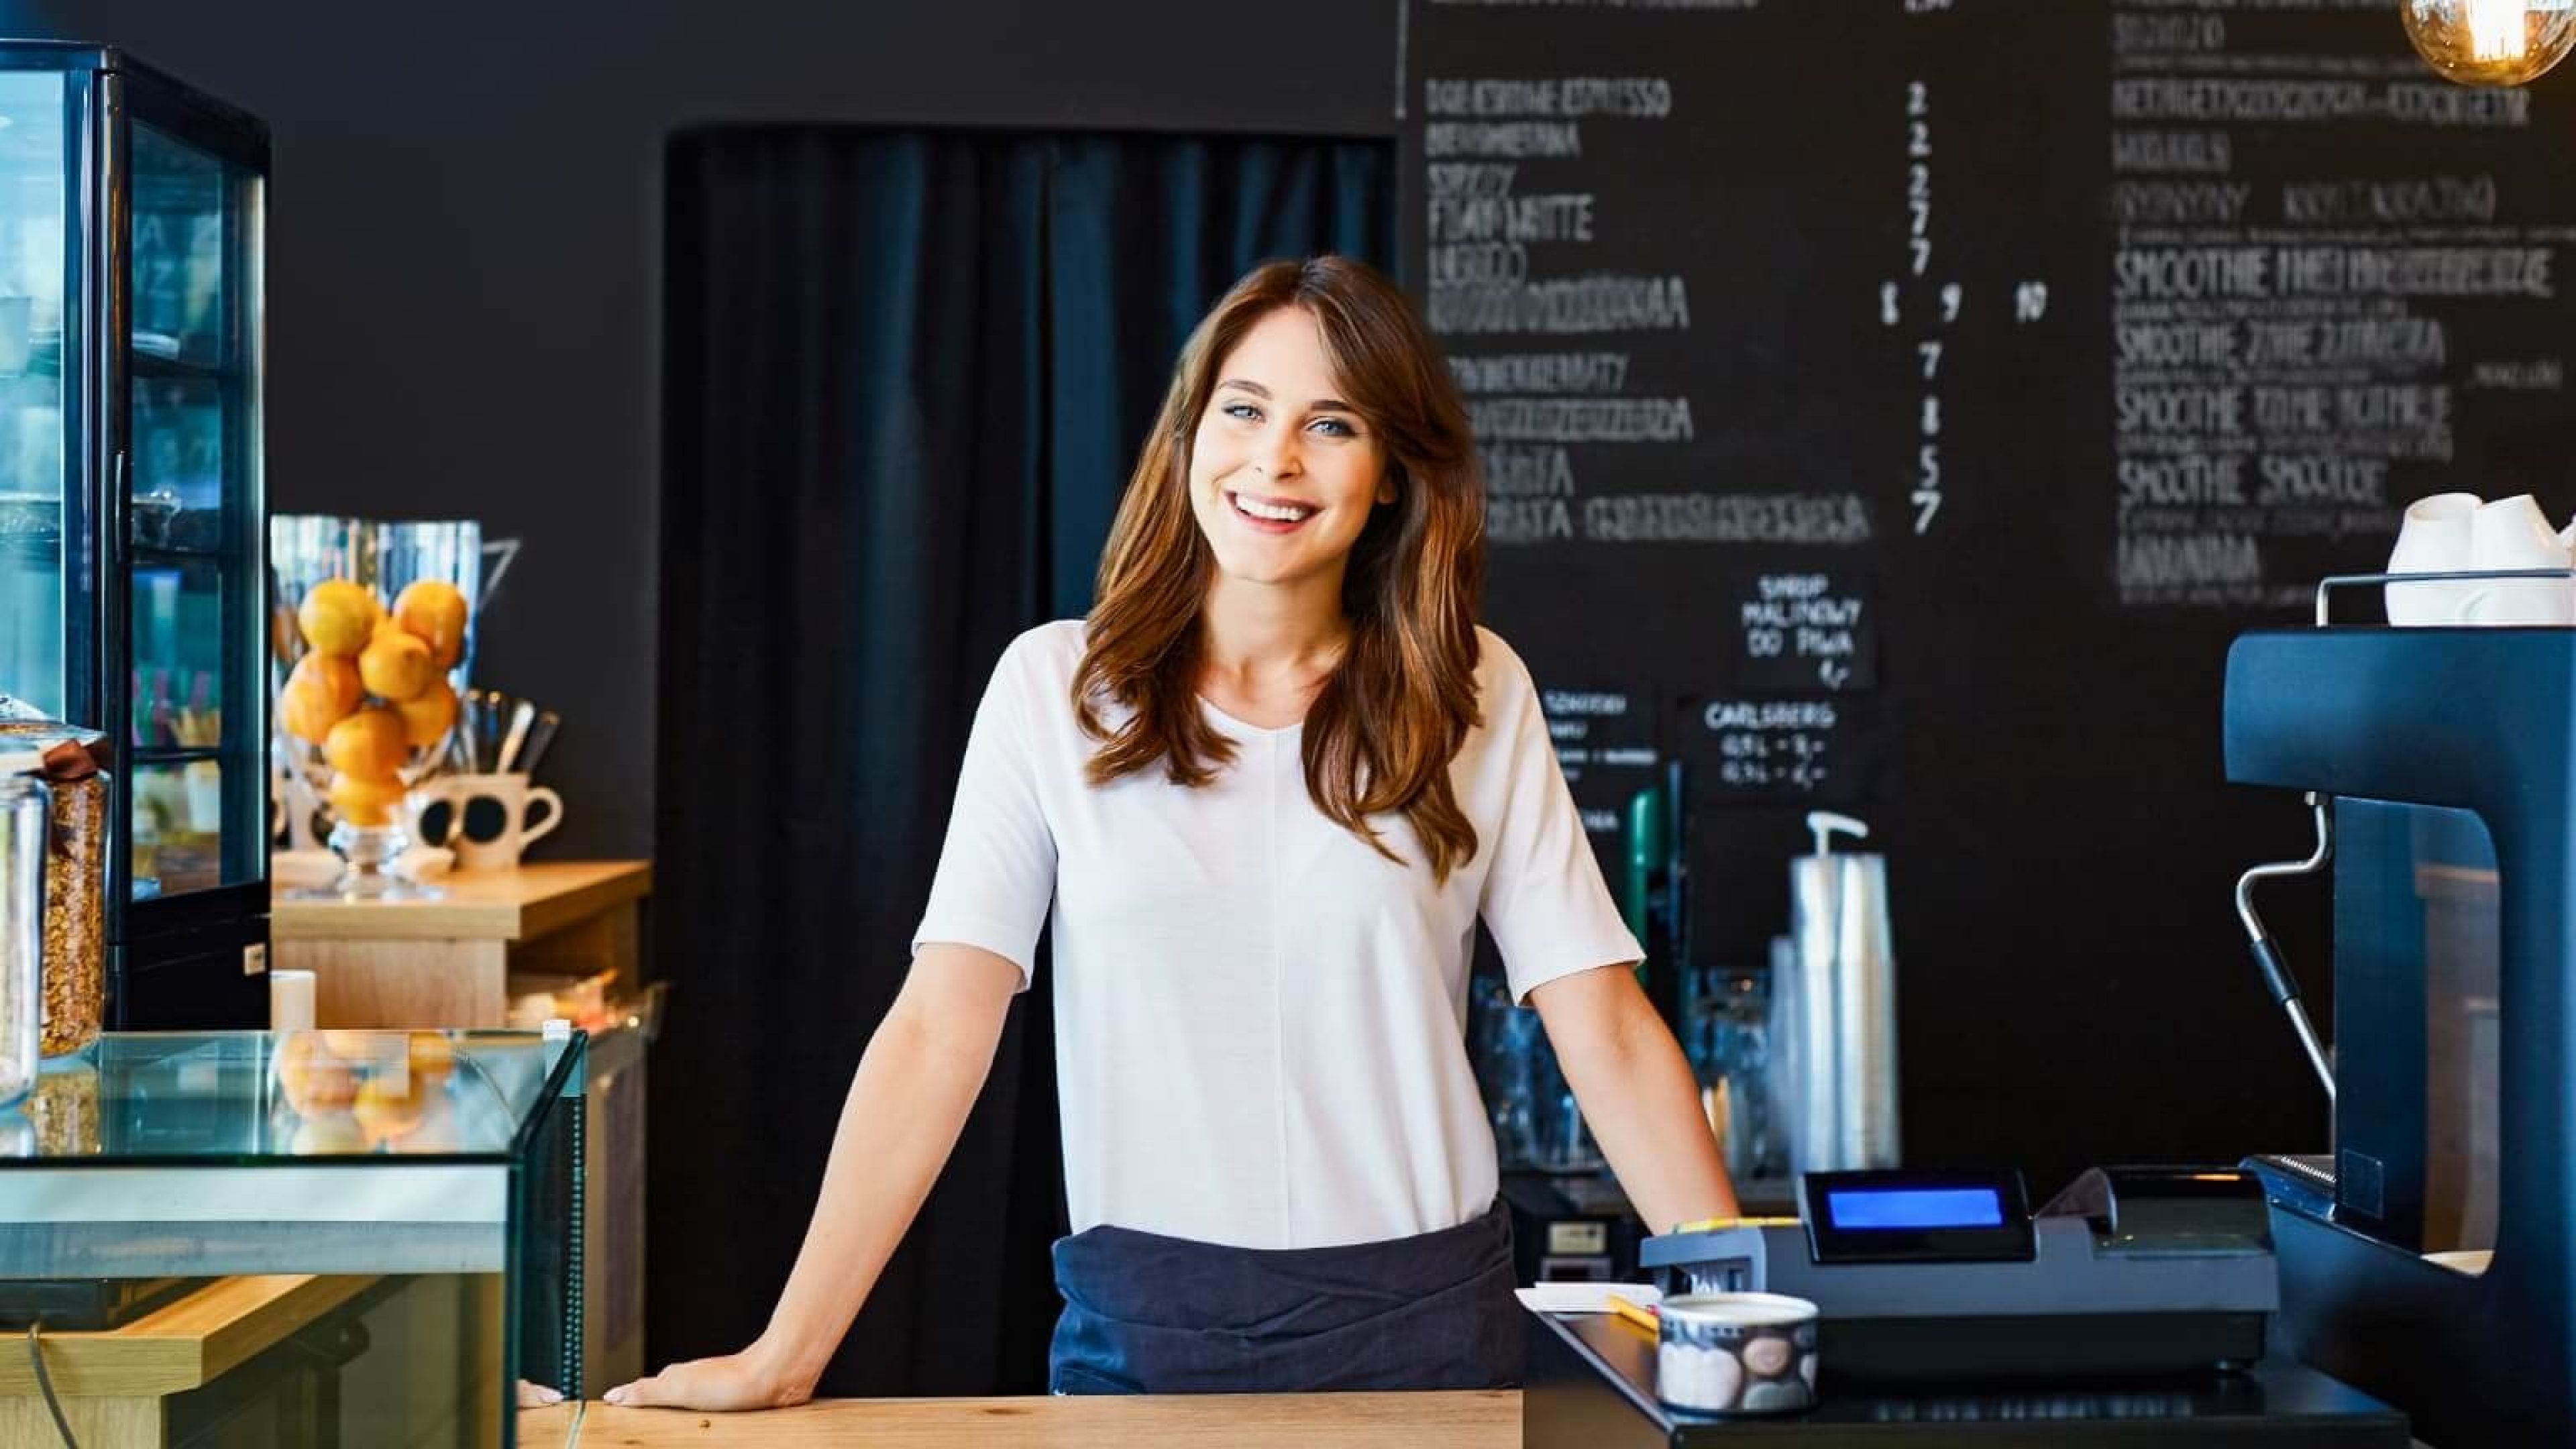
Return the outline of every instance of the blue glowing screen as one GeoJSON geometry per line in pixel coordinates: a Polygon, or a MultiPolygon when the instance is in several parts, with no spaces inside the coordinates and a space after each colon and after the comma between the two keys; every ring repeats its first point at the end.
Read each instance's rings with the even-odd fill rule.
{"type": "Polygon", "coordinates": [[[2003,1208],[1998,1192],[1992,1188],[1892,1188],[1865,1190],[1835,1190],[1827,1193],[1828,1217],[1835,1228],[1845,1230],[1904,1230],[1990,1228],[2003,1226],[2003,1208]]]}

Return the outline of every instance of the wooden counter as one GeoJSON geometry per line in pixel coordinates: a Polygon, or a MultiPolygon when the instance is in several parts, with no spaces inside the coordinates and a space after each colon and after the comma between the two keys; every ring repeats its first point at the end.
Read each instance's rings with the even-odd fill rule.
{"type": "MultiPolygon", "coordinates": [[[[742,1416],[588,1405],[578,1438],[581,1449],[663,1449],[667,1446],[807,1449],[853,1444],[880,1449],[1068,1449],[1074,1446],[1107,1446],[1111,1449],[1325,1449],[1507,1449],[1520,1443],[1520,1393],[1513,1391],[1354,1394],[837,1400],[742,1416]]],[[[521,1445],[560,1445],[568,1408],[521,1415],[521,1445]]]]}
{"type": "Polygon", "coordinates": [[[430,882],[445,891],[443,898],[431,900],[300,899],[285,889],[273,893],[272,932],[276,940],[485,939],[512,941],[531,940],[617,905],[643,899],[651,890],[651,866],[643,861],[529,862],[507,871],[453,872],[430,882]]]}
{"type": "Polygon", "coordinates": [[[443,896],[427,900],[300,899],[290,889],[273,892],[271,931],[275,964],[317,972],[316,1020],[321,1027],[499,1027],[507,1014],[511,973],[546,973],[579,976],[614,968],[632,990],[640,938],[639,911],[653,884],[649,861],[527,863],[508,871],[452,873],[435,881],[443,896]]]}

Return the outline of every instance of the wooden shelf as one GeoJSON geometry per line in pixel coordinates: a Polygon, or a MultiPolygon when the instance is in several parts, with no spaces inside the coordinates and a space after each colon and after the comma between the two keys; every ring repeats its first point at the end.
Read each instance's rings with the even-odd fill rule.
{"type": "Polygon", "coordinates": [[[651,891],[651,864],[643,861],[529,863],[507,872],[455,872],[434,882],[444,893],[442,900],[297,900],[283,887],[273,892],[271,930],[273,941],[486,940],[508,942],[529,941],[617,906],[641,900],[651,891]]]}
{"type": "MultiPolygon", "coordinates": [[[[224,1278],[113,1331],[45,1334],[42,1340],[46,1366],[56,1392],[66,1398],[156,1398],[200,1387],[345,1303],[378,1280],[371,1276],[268,1275],[224,1278]]],[[[33,1395],[39,1391],[24,1351],[0,1355],[0,1398],[33,1395]]]]}

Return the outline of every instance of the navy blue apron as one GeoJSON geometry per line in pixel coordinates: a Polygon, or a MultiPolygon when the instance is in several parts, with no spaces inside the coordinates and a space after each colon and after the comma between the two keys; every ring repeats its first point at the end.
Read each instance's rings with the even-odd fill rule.
{"type": "Polygon", "coordinates": [[[1050,1390],[1064,1394],[1480,1389],[1512,1386],[1519,1378],[1524,1344],[1508,1209],[1498,1202],[1486,1215],[1460,1226],[1414,1237],[1339,1247],[1275,1250],[1228,1247],[1111,1227],[1096,1227],[1054,1243],[1055,1280],[1066,1302],[1051,1344],[1050,1390]]]}

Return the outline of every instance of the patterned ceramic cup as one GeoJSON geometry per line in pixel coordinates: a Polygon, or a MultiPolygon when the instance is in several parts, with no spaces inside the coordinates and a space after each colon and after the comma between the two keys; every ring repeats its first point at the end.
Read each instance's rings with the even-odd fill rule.
{"type": "Polygon", "coordinates": [[[1789,1412],[1806,1409],[1816,1403],[1818,1306],[1804,1299],[1765,1293],[1715,1293],[1665,1298],[1659,1307],[1658,1396],[1667,1405],[1692,1412],[1729,1415],[1789,1412]]]}

